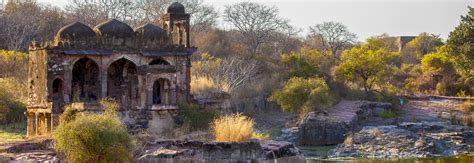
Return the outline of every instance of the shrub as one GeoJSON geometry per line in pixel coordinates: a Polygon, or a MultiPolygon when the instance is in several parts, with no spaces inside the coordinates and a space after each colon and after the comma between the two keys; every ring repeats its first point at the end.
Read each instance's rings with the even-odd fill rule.
{"type": "Polygon", "coordinates": [[[458,110],[460,110],[467,113],[474,112],[474,102],[470,101],[468,101],[464,102],[464,103],[460,105],[458,110]]]}
{"type": "Polygon", "coordinates": [[[25,118],[23,112],[27,109],[24,103],[25,99],[25,93],[23,85],[13,78],[0,78],[0,124],[7,123],[22,122],[25,118]]]}
{"type": "Polygon", "coordinates": [[[122,125],[113,109],[107,106],[105,114],[85,113],[75,115],[75,118],[70,119],[70,121],[63,119],[64,123],[60,123],[53,133],[53,138],[55,141],[55,146],[56,151],[63,153],[68,161],[75,162],[127,162],[131,161],[131,153],[133,146],[131,137],[128,133],[126,127],[122,125]]]}
{"type": "Polygon", "coordinates": [[[179,104],[179,107],[182,111],[184,119],[184,124],[188,126],[190,130],[195,130],[206,129],[208,128],[210,123],[217,117],[219,113],[217,111],[209,109],[203,109],[201,110],[198,105],[192,104],[179,104]]]}
{"type": "Polygon", "coordinates": [[[397,113],[391,110],[385,110],[385,111],[378,113],[378,116],[384,119],[388,119],[397,117],[398,115],[397,113]]]}
{"type": "Polygon", "coordinates": [[[321,110],[325,109],[331,105],[333,100],[329,92],[329,88],[323,79],[319,78],[312,78],[306,79],[298,77],[294,77],[289,80],[285,85],[282,90],[277,90],[273,92],[269,99],[270,101],[274,101],[278,103],[282,107],[283,111],[287,111],[292,112],[301,111],[300,108],[304,107],[310,110],[321,110]]]}
{"type": "Polygon", "coordinates": [[[60,115],[59,120],[60,123],[67,123],[73,120],[74,120],[75,117],[78,112],[78,110],[74,108],[70,105],[66,105],[65,107],[64,105],[64,112],[60,115]]]}
{"type": "Polygon", "coordinates": [[[252,132],[252,137],[253,139],[264,140],[270,140],[270,135],[267,133],[260,133],[254,132],[253,134],[252,132]]]}
{"type": "Polygon", "coordinates": [[[211,129],[216,141],[221,142],[239,142],[246,141],[252,138],[252,136],[254,133],[254,121],[248,117],[241,114],[231,114],[233,115],[229,115],[221,117],[215,120],[214,121],[211,126],[211,129]]]}

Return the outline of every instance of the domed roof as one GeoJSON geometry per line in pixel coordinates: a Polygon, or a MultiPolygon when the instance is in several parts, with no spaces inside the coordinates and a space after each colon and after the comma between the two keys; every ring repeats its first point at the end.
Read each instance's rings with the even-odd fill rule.
{"type": "Polygon", "coordinates": [[[185,8],[183,4],[182,6],[182,4],[178,2],[175,2],[171,4],[167,9],[167,13],[180,14],[185,14],[185,8]]]}
{"type": "Polygon", "coordinates": [[[56,38],[59,39],[76,39],[87,38],[96,37],[96,33],[88,26],[82,23],[78,22],[74,22],[61,28],[56,35],[56,38]]]}
{"type": "Polygon", "coordinates": [[[158,26],[154,25],[150,23],[148,23],[135,29],[135,31],[136,35],[140,37],[149,39],[153,40],[157,39],[168,38],[167,34],[163,29],[158,26]]]}
{"type": "Polygon", "coordinates": [[[107,21],[100,24],[95,27],[94,29],[98,32],[104,37],[108,37],[112,36],[117,37],[132,37],[134,34],[134,32],[132,28],[128,25],[127,24],[115,19],[113,19],[108,21],[107,21]]]}

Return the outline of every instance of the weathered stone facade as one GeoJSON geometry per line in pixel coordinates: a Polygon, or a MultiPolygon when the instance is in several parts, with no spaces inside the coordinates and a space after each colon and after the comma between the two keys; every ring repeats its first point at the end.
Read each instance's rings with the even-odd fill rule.
{"type": "Polygon", "coordinates": [[[176,114],[177,103],[191,101],[190,90],[190,55],[197,49],[190,46],[190,35],[189,31],[190,15],[185,13],[185,7],[178,3],[174,3],[169,6],[166,14],[162,19],[162,28],[152,24],[146,24],[135,29],[124,23],[114,19],[100,24],[92,28],[84,24],[76,22],[66,26],[59,30],[54,41],[42,44],[34,43],[30,46],[28,67],[29,65],[28,80],[29,84],[27,113],[28,123],[27,136],[49,134],[52,130],[57,116],[63,112],[63,107],[68,104],[87,110],[101,109],[98,104],[100,99],[108,97],[113,98],[119,103],[122,121],[131,127],[136,123],[147,128],[148,122],[163,129],[167,124],[156,124],[174,122],[168,118],[176,114]]]}

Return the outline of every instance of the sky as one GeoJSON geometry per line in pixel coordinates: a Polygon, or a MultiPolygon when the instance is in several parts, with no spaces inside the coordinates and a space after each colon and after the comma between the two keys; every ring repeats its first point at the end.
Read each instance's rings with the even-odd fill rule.
{"type": "MultiPolygon", "coordinates": [[[[302,34],[306,34],[310,26],[327,21],[331,21],[340,22],[346,25],[350,31],[357,34],[360,41],[364,41],[367,37],[380,35],[384,33],[394,36],[410,36],[417,35],[422,32],[426,32],[436,34],[441,36],[441,38],[446,39],[448,35],[459,23],[461,15],[466,15],[468,11],[468,6],[474,7],[474,0],[204,0],[206,4],[214,6],[220,12],[224,11],[225,6],[244,1],[255,2],[277,7],[280,12],[280,16],[289,20],[292,25],[302,30],[302,34]]],[[[68,0],[36,0],[41,3],[47,3],[63,7],[67,4],[68,0]]],[[[222,28],[229,28],[223,24],[222,28]]]]}

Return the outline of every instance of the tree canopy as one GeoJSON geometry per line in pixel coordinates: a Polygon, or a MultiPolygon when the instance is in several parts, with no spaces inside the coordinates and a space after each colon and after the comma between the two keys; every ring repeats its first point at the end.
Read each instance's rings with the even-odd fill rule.
{"type": "Polygon", "coordinates": [[[400,55],[398,52],[390,52],[380,47],[380,41],[382,41],[378,39],[372,38],[367,41],[368,43],[364,44],[359,47],[355,47],[344,51],[342,57],[342,63],[336,67],[336,73],[338,78],[356,85],[363,88],[367,95],[374,89],[374,86],[379,85],[379,86],[385,83],[385,79],[392,73],[392,69],[396,67],[395,62],[399,59],[400,55]]]}

